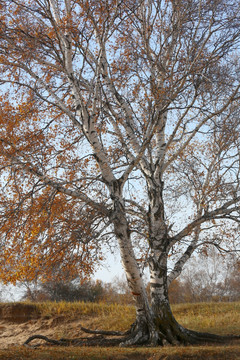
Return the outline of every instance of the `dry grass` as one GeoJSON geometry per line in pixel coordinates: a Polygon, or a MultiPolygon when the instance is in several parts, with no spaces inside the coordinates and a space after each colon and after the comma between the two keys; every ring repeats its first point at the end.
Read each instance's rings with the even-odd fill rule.
{"type": "MultiPolygon", "coordinates": [[[[240,360],[240,349],[239,342],[235,342],[224,346],[215,345],[175,347],[167,346],[163,348],[104,348],[74,347],[63,348],[55,347],[44,347],[34,350],[21,347],[11,348],[7,350],[0,350],[0,360],[7,360],[90,360],[124,360],[128,359],[137,360],[177,360],[182,359],[186,360],[190,359],[195,360],[240,360]]],[[[134,320],[134,308],[130,306],[112,304],[112,305],[88,303],[53,303],[49,302],[36,305],[43,318],[52,318],[62,316],[68,321],[77,318],[81,318],[82,325],[87,327],[92,326],[108,330],[126,330],[134,320]]],[[[218,303],[182,304],[173,306],[173,311],[178,321],[183,325],[189,328],[201,331],[207,331],[220,334],[240,334],[240,302],[236,303],[218,303]]],[[[64,334],[70,337],[73,334],[64,334]]]]}
{"type": "Polygon", "coordinates": [[[222,335],[230,334],[239,335],[240,333],[240,302],[235,302],[233,303],[209,303],[187,304],[181,304],[173,306],[173,311],[175,316],[179,323],[188,328],[199,331],[203,331],[216,333],[222,335]]]}
{"type": "Polygon", "coordinates": [[[80,348],[52,348],[48,349],[44,348],[35,350],[22,348],[14,348],[11,350],[0,351],[0,359],[3,360],[128,360],[126,359],[135,360],[213,360],[240,360],[240,352],[239,345],[230,345],[228,346],[217,346],[175,347],[153,348],[88,348],[84,347],[80,348]]]}
{"type": "Polygon", "coordinates": [[[115,304],[95,303],[73,302],[75,303],[61,302],[58,303],[54,302],[48,302],[44,303],[37,304],[37,307],[43,317],[46,316],[52,317],[57,316],[64,316],[69,319],[73,319],[77,317],[82,319],[91,323],[93,321],[96,328],[104,328],[104,330],[117,330],[122,331],[128,328],[133,322],[135,318],[135,311],[133,306],[121,305],[115,304]]]}
{"type": "MultiPolygon", "coordinates": [[[[177,320],[184,326],[194,330],[212,332],[219,334],[240,334],[240,302],[236,302],[234,303],[209,303],[183,304],[173,305],[172,310],[177,320]]],[[[47,316],[51,317],[64,315],[68,318],[82,317],[86,319],[88,318],[93,319],[97,327],[101,327],[107,330],[121,330],[126,330],[135,319],[135,311],[133,306],[113,304],[109,305],[102,303],[91,303],[77,302],[73,303],[61,302],[57,303],[53,302],[48,302],[44,303],[36,304],[42,316],[47,316]]]]}

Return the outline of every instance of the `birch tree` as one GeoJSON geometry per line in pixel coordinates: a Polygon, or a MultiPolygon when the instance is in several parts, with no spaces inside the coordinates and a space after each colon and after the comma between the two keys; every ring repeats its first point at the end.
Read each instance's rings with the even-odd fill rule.
{"type": "Polygon", "coordinates": [[[48,266],[61,262],[63,271],[71,269],[89,273],[102,256],[101,249],[104,242],[117,241],[127,279],[136,307],[136,320],[124,344],[196,343],[209,340],[222,341],[221,336],[199,333],[183,328],[174,318],[168,301],[168,284],[180,274],[183,266],[195,250],[208,241],[222,249],[222,241],[236,248],[240,206],[239,177],[239,45],[240,35],[238,2],[215,0],[210,1],[180,0],[99,0],[0,0],[0,79],[2,88],[0,118],[1,203],[1,278],[12,282],[37,273],[47,276],[48,266]],[[142,262],[150,269],[151,301],[147,297],[141,270],[142,262]],[[175,264],[168,262],[174,254],[175,264]]]}

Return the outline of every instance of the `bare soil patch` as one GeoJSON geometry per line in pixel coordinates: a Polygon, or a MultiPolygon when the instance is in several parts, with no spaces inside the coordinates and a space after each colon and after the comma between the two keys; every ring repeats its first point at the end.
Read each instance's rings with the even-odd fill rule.
{"type": "Polygon", "coordinates": [[[16,303],[16,304],[0,305],[0,348],[5,349],[11,346],[16,346],[23,345],[26,340],[31,336],[35,334],[40,334],[50,338],[59,338],[71,335],[72,338],[82,336],[81,327],[82,320],[80,319],[71,320],[61,315],[53,317],[46,316],[42,318],[35,305],[23,304],[16,303]]]}

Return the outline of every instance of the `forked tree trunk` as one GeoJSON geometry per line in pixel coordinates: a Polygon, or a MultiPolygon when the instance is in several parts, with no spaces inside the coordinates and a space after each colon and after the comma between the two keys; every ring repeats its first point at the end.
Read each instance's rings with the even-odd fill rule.
{"type": "Polygon", "coordinates": [[[162,264],[155,264],[151,260],[151,305],[149,302],[145,289],[138,265],[135,258],[130,238],[129,237],[126,219],[123,213],[118,213],[118,216],[115,222],[115,229],[119,242],[123,266],[126,274],[128,283],[135,301],[136,311],[136,320],[132,327],[130,335],[123,345],[130,345],[147,343],[153,345],[162,345],[165,340],[172,344],[179,342],[187,342],[187,336],[186,336],[183,328],[177,323],[172,314],[168,299],[166,266],[163,270],[162,264]]]}
{"type": "Polygon", "coordinates": [[[137,344],[141,344],[162,345],[166,342],[171,344],[182,343],[198,343],[204,341],[221,341],[225,338],[215,335],[195,332],[184,328],[176,321],[171,310],[168,297],[167,264],[167,258],[169,242],[167,234],[167,228],[164,221],[164,211],[162,199],[162,185],[161,181],[157,186],[151,183],[149,189],[150,196],[149,219],[149,225],[150,233],[149,242],[151,250],[151,254],[149,258],[151,299],[150,304],[148,299],[140,271],[136,259],[131,241],[130,233],[123,201],[120,191],[116,193],[116,189],[112,197],[114,204],[114,209],[112,219],[115,231],[119,244],[122,262],[127,277],[127,281],[135,301],[136,309],[136,320],[131,329],[129,337],[125,339],[123,345],[127,346],[137,344]]]}
{"type": "MultiPolygon", "coordinates": [[[[171,343],[177,342],[173,330],[174,325],[177,329],[178,325],[173,316],[168,302],[167,281],[167,277],[166,256],[160,257],[165,261],[164,268],[162,263],[159,263],[159,258],[155,255],[150,259],[151,279],[151,296],[152,302],[150,305],[146,292],[138,264],[137,263],[130,237],[130,233],[123,201],[120,192],[116,193],[116,188],[113,196],[114,202],[113,220],[115,233],[117,237],[119,244],[122,262],[126,275],[129,287],[135,300],[136,312],[136,320],[132,327],[129,338],[123,343],[126,345],[149,343],[153,345],[162,344],[164,339],[171,343]]],[[[159,249],[157,249],[157,255],[159,255],[159,249]]],[[[153,244],[159,243],[154,240],[153,244]]]]}

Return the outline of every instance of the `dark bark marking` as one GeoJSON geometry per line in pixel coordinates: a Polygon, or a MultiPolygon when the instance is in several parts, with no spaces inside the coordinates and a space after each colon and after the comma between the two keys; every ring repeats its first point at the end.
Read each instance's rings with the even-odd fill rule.
{"type": "Polygon", "coordinates": [[[153,288],[162,288],[164,285],[163,284],[153,283],[150,282],[150,286],[153,288]]]}

